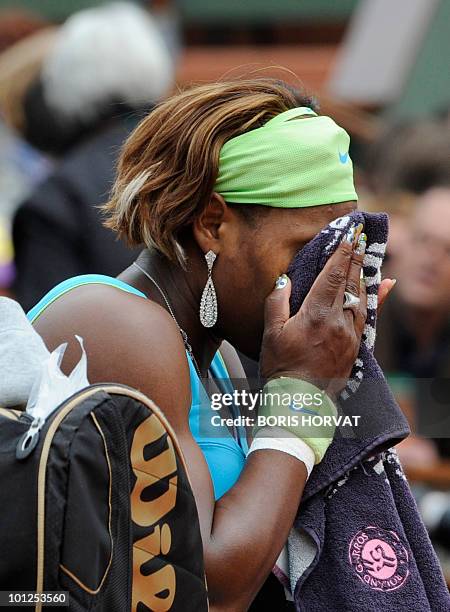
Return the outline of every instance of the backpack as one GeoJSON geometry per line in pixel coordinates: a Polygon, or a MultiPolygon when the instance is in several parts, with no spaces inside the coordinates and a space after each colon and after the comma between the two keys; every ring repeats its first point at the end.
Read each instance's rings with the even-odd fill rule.
{"type": "Polygon", "coordinates": [[[34,420],[26,413],[0,407],[0,591],[35,591],[35,611],[45,608],[43,591],[67,591],[70,605],[60,609],[74,611],[95,610],[101,612],[206,612],[208,608],[201,539],[197,512],[183,457],[174,432],[162,413],[152,401],[139,392],[123,385],[97,383],[78,392],[54,410],[44,422],[34,420]]]}

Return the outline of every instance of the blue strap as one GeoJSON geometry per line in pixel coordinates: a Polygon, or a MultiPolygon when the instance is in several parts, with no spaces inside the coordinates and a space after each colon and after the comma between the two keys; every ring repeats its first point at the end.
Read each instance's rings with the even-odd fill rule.
{"type": "MultiPolygon", "coordinates": [[[[227,368],[219,349],[213,359],[210,366],[210,370],[221,393],[233,394],[234,390],[235,390],[230,378],[227,368]]],[[[248,445],[245,427],[239,425],[236,427],[238,435],[238,440],[241,447],[246,454],[248,453],[248,445]]],[[[240,416],[240,410],[234,403],[230,407],[234,419],[240,416]]]]}
{"type": "Polygon", "coordinates": [[[77,287],[90,284],[100,284],[112,286],[144,298],[146,298],[145,294],[124,282],[116,278],[97,274],[86,274],[68,279],[58,284],[43,297],[27,314],[28,319],[33,322],[43,313],[46,308],[62,295],[77,287]]]}

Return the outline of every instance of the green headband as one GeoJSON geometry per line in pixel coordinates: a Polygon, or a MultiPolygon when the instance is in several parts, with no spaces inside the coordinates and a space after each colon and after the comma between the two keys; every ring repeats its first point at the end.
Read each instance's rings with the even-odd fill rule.
{"type": "Polygon", "coordinates": [[[230,203],[255,204],[286,208],[293,208],[323,205],[358,199],[353,182],[353,167],[348,152],[350,139],[346,131],[338,126],[330,117],[318,115],[309,108],[301,107],[283,112],[270,120],[263,126],[233,138],[224,144],[220,153],[218,175],[214,190],[230,203]]]}

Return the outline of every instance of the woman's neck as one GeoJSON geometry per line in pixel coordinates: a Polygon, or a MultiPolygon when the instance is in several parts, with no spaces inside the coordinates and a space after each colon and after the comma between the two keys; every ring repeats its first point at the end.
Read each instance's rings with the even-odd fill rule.
{"type": "Polygon", "coordinates": [[[153,301],[160,305],[171,314],[162,293],[166,297],[178,325],[186,333],[196,361],[202,375],[205,376],[212,359],[221,342],[212,331],[203,327],[199,318],[199,307],[203,286],[206,282],[206,263],[202,271],[200,261],[195,261],[195,258],[189,258],[189,270],[185,271],[180,266],[173,263],[156,251],[144,249],[136,261],[145,274],[135,266],[131,266],[120,275],[121,279],[141,290],[153,301]],[[156,282],[151,281],[147,274],[156,282]]]}

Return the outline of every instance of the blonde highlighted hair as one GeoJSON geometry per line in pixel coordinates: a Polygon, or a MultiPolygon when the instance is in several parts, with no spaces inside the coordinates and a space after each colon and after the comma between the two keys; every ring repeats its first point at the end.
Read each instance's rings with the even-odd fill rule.
{"type": "Polygon", "coordinates": [[[119,160],[117,177],[109,202],[103,206],[106,226],[112,229],[134,246],[144,243],[148,247],[154,247],[171,260],[184,264],[184,253],[179,241],[180,233],[188,227],[207,205],[210,200],[218,172],[219,154],[224,143],[231,138],[262,125],[276,115],[297,106],[312,105],[311,99],[302,96],[287,84],[274,79],[259,78],[215,83],[198,86],[173,96],[156,107],[138,126],[125,143],[119,160]]]}

